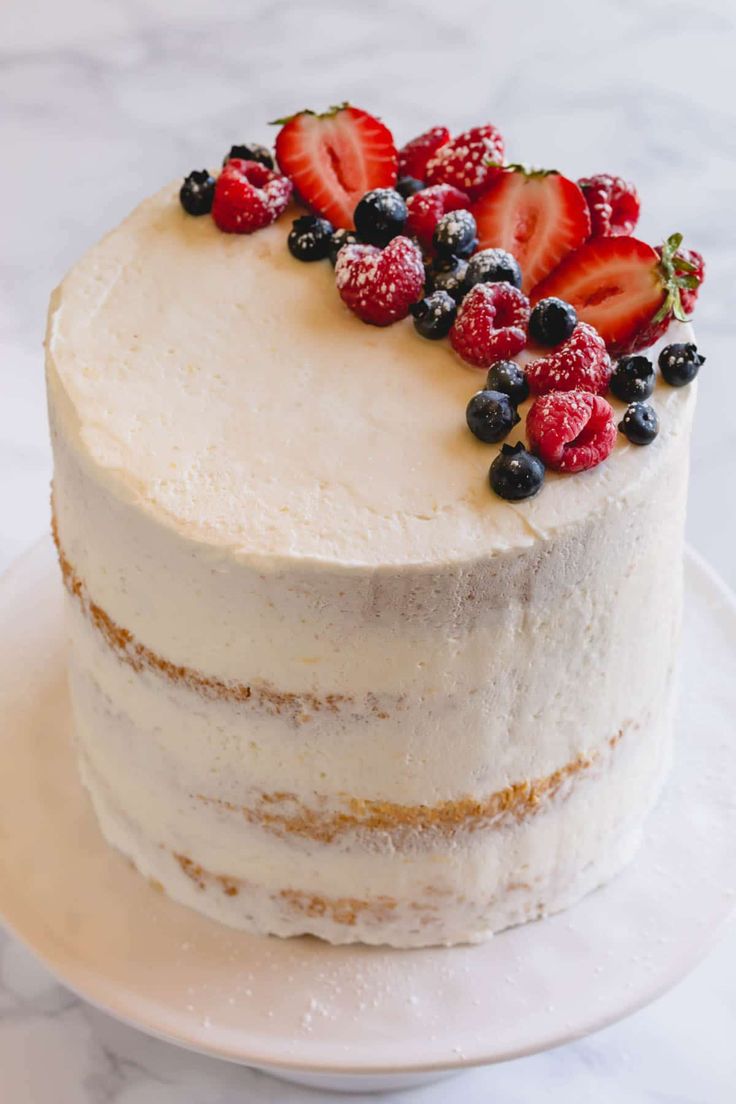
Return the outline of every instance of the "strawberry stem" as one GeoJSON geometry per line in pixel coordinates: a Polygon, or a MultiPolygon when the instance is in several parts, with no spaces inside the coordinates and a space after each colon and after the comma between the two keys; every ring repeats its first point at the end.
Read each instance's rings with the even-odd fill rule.
{"type": "Polygon", "coordinates": [[[683,240],[683,235],[677,232],[670,235],[661,246],[661,259],[658,267],[666,294],[664,302],[652,320],[655,324],[661,321],[671,313],[678,321],[685,322],[690,321],[691,316],[687,315],[682,304],[680,292],[680,288],[697,289],[701,281],[695,265],[677,255],[683,240]]]}
{"type": "Polygon", "coordinates": [[[545,169],[526,165],[519,163],[510,163],[504,164],[494,160],[490,159],[483,162],[488,166],[502,169],[505,171],[519,173],[530,179],[537,178],[542,178],[551,175],[559,175],[559,171],[555,169],[545,169]]]}
{"type": "Polygon", "coordinates": [[[333,105],[323,112],[316,112],[311,109],[303,109],[292,114],[275,120],[269,121],[267,125],[277,125],[282,126],[301,116],[306,115],[316,116],[318,118],[325,118],[334,116],[351,105],[347,101],[337,105],[333,105]]]}

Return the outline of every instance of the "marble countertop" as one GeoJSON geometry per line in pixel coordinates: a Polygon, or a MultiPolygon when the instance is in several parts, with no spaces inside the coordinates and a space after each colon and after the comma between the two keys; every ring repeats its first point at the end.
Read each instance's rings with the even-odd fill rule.
{"type": "MultiPolygon", "coordinates": [[[[492,118],[507,136],[509,158],[563,168],[573,177],[596,171],[617,171],[636,180],[645,203],[640,234],[654,241],[677,229],[708,258],[708,278],[696,319],[701,351],[706,352],[692,458],[688,538],[728,580],[736,585],[736,440],[728,404],[736,404],[731,295],[736,282],[736,254],[730,246],[736,166],[735,8],[730,0],[611,0],[585,5],[565,0],[511,3],[375,0],[360,5],[349,0],[64,0],[5,0],[0,11],[0,144],[6,160],[0,183],[0,567],[4,567],[48,525],[49,458],[40,348],[48,293],[75,257],[161,182],[217,158],[235,141],[270,137],[265,121],[297,108],[349,99],[385,116],[402,139],[438,121],[456,129],[492,118]]],[[[548,1101],[552,1104],[728,1104],[736,1098],[736,932],[732,931],[701,966],[673,991],[627,1021],[579,1043],[401,1096],[414,1104],[548,1101]]],[[[5,1104],[221,1104],[313,1101],[323,1096],[155,1042],[90,1008],[56,984],[16,941],[0,934],[0,1100],[5,1104]]]]}

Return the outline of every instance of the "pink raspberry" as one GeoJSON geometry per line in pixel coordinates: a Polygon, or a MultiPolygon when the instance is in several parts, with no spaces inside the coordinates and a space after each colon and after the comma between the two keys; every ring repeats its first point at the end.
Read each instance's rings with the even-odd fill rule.
{"type": "Polygon", "coordinates": [[[413,139],[401,148],[398,153],[398,177],[407,176],[424,181],[428,162],[437,150],[448,142],[451,136],[449,130],[443,126],[436,126],[413,139]]]}
{"type": "Polygon", "coordinates": [[[491,123],[467,130],[441,146],[427,164],[425,179],[428,184],[450,184],[464,191],[473,199],[477,198],[500,173],[504,155],[504,141],[499,131],[491,123]]]}
{"type": "Polygon", "coordinates": [[[406,226],[407,232],[415,236],[426,251],[431,249],[434,230],[441,217],[451,211],[469,208],[470,200],[466,193],[448,184],[430,186],[410,197],[406,202],[409,215],[406,226]]]}
{"type": "Polygon", "coordinates": [[[578,472],[592,468],[606,459],[615,445],[617,433],[613,408],[604,398],[584,391],[552,391],[536,399],[527,415],[526,432],[531,450],[551,469],[563,472],[578,472]]]}
{"type": "Polygon", "coordinates": [[[577,182],[585,197],[591,217],[591,237],[610,236],[630,236],[639,220],[640,203],[636,187],[620,177],[604,173],[581,179],[577,182]]]}
{"type": "Polygon", "coordinates": [[[603,340],[594,328],[585,322],[578,322],[571,336],[551,352],[529,363],[525,370],[532,394],[544,394],[551,391],[570,391],[578,389],[604,395],[608,388],[612,371],[612,365],[603,340]]]}
{"type": "Polygon", "coordinates": [[[371,245],[347,244],[339,251],[335,268],[336,286],[341,297],[348,307],[364,321],[379,326],[386,326],[408,315],[410,306],[420,298],[424,287],[425,274],[421,252],[411,240],[403,236],[397,236],[383,250],[371,245]]]}
{"type": "Polygon", "coordinates": [[[212,216],[219,229],[228,233],[252,233],[270,224],[284,211],[289,202],[292,192],[292,182],[259,162],[233,159],[226,162],[215,184],[212,216]]]}
{"type": "Polygon", "coordinates": [[[487,368],[496,361],[511,358],[520,352],[526,344],[530,308],[528,299],[520,290],[506,282],[476,284],[466,295],[459,308],[456,320],[450,332],[450,342],[457,353],[467,362],[481,368],[487,368]]]}

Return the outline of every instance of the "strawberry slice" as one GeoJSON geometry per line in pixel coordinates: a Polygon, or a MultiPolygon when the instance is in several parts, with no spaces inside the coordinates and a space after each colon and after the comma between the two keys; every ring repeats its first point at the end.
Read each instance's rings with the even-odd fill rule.
{"type": "Polygon", "coordinates": [[[560,297],[574,306],[579,319],[595,327],[605,341],[610,353],[616,356],[635,351],[651,344],[664,332],[674,317],[684,322],[688,318],[681,299],[681,290],[694,291],[702,278],[695,267],[679,250],[682,240],[681,234],[672,234],[658,251],[640,240],[627,236],[592,238],[564,260],[552,274],[532,290],[532,303],[549,296],[560,297]]]}
{"type": "Polygon", "coordinates": [[[362,109],[344,104],[319,114],[306,110],[275,122],[282,125],[275,142],[276,156],[282,172],[289,176],[302,199],[320,215],[328,219],[335,227],[352,228],[354,208],[366,192],[376,188],[394,187],[397,171],[397,152],[391,132],[382,122],[362,109]]]}
{"type": "Polygon", "coordinates": [[[584,196],[577,184],[554,171],[526,169],[519,165],[510,165],[502,172],[471,208],[478,226],[479,248],[502,248],[515,256],[522,269],[524,290],[530,289],[554,269],[565,256],[580,245],[590,234],[590,216],[584,196]]]}

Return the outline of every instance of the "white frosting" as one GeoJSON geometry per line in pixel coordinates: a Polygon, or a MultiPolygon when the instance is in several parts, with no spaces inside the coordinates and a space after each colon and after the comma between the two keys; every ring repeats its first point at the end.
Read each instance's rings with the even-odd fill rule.
{"type": "Polygon", "coordinates": [[[70,598],[74,701],[85,776],[107,836],[177,897],[229,923],[285,934],[311,931],[337,941],[353,938],[406,945],[480,938],[508,923],[563,906],[611,874],[630,853],[660,778],[669,738],[669,689],[679,617],[682,530],[694,389],[656,388],[661,436],[645,450],[620,442],[606,464],[581,476],[550,476],[537,499],[513,506],[492,496],[486,472],[496,449],[477,442],[464,426],[464,407],[484,377],[456,360],[446,344],[421,341],[407,321],[381,331],[362,324],[340,303],[329,264],[298,264],[286,251],[287,221],[247,238],[219,234],[210,220],[185,217],[170,187],[148,201],[79,263],[53,298],[48,341],[49,402],[55,458],[54,495],[61,545],[90,599],[151,652],[212,679],[254,687],[249,701],[219,700],[123,662],[70,598]],[[510,785],[551,776],[582,755],[592,760],[539,815],[471,833],[408,838],[355,831],[330,842],[275,833],[241,816],[265,795],[288,793],[301,809],[324,816],[347,810],[353,798],[415,806],[486,797],[510,785]],[[346,928],[329,916],[288,912],[279,891],[361,899],[368,893],[395,901],[390,923],[367,915],[346,928]],[[171,856],[176,852],[208,871],[258,886],[258,905],[195,886],[171,856]],[[432,920],[419,930],[414,907],[425,899],[433,886],[432,920]],[[280,692],[297,696],[276,708],[280,692]]]}

